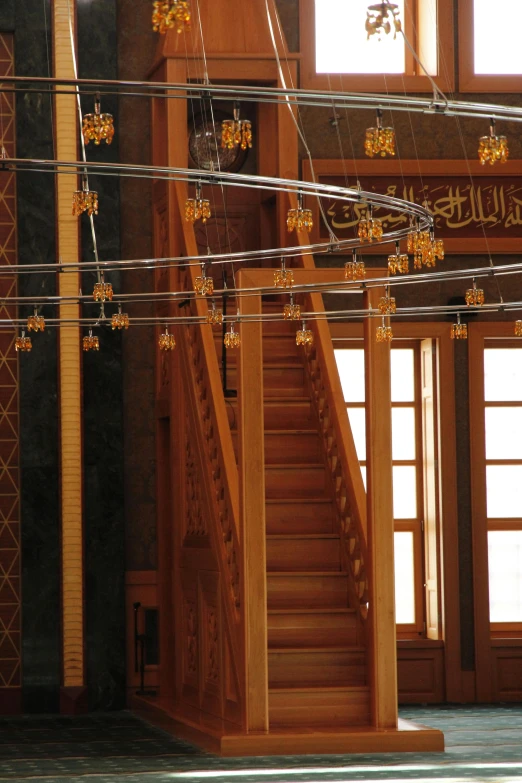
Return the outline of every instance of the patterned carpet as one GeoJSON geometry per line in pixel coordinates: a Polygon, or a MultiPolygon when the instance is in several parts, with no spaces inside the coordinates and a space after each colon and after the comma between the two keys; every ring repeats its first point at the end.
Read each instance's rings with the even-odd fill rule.
{"type": "Polygon", "coordinates": [[[400,711],[401,717],[444,730],[446,742],[446,753],[266,757],[260,758],[220,759],[184,742],[175,739],[126,712],[98,714],[77,718],[50,716],[32,716],[0,719],[0,781],[41,781],[47,783],[198,783],[298,783],[302,781],[338,783],[358,780],[393,783],[409,780],[418,782],[440,780],[446,783],[471,783],[475,781],[492,781],[504,783],[522,778],[522,704],[490,707],[407,708],[400,711]]]}

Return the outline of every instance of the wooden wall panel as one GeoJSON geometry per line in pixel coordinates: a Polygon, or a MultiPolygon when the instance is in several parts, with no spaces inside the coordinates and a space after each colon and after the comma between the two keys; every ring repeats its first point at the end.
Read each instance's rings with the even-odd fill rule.
{"type": "Polygon", "coordinates": [[[522,701],[522,640],[518,639],[506,640],[499,640],[492,642],[492,662],[493,698],[497,701],[522,701]]]}
{"type": "Polygon", "coordinates": [[[416,648],[406,649],[399,647],[397,665],[399,703],[440,703],[445,701],[444,676],[444,649],[440,646],[423,649],[416,648]]]}
{"type": "MultiPolygon", "coordinates": [[[[18,712],[21,707],[21,639],[20,489],[19,458],[19,396],[18,357],[14,347],[15,329],[9,329],[0,333],[0,712],[18,712]]],[[[0,265],[7,266],[17,262],[16,231],[16,182],[14,173],[0,172],[0,265]]],[[[1,142],[8,156],[15,156],[15,106],[13,94],[0,93],[1,142]]],[[[12,75],[14,71],[13,35],[0,35],[0,75],[12,75]]],[[[0,294],[4,303],[7,296],[17,296],[16,276],[6,276],[0,280],[0,294]]],[[[17,307],[3,305],[0,309],[0,316],[5,319],[17,317],[17,307]]]]}

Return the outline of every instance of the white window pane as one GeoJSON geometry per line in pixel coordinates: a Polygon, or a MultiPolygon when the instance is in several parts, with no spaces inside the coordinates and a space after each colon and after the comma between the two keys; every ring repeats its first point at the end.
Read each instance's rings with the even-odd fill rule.
{"type": "Polygon", "coordinates": [[[395,609],[396,623],[415,623],[415,596],[414,573],[414,544],[412,532],[394,532],[395,591],[395,609]]]}
{"type": "Polygon", "coordinates": [[[416,476],[416,468],[413,466],[393,466],[393,511],[395,519],[412,519],[417,517],[416,476]]]}
{"type": "Polygon", "coordinates": [[[414,373],[414,353],[413,349],[392,349],[390,354],[391,370],[391,396],[392,402],[405,402],[414,401],[415,394],[414,373]]]}
{"type": "Polygon", "coordinates": [[[489,531],[488,536],[489,591],[490,607],[490,622],[522,622],[522,531],[489,531]]]}
{"type": "Polygon", "coordinates": [[[499,6],[492,5],[491,0],[474,0],[474,70],[476,74],[522,74],[522,58],[520,48],[520,15],[521,5],[520,0],[503,0],[499,6]]]}
{"type": "Polygon", "coordinates": [[[361,470],[362,478],[365,490],[367,490],[367,484],[366,486],[367,476],[367,472],[366,467],[365,465],[361,465],[361,470]]]}
{"type": "Polygon", "coordinates": [[[484,352],[484,367],[485,401],[522,401],[522,348],[486,348],[484,352]]]}
{"type": "Polygon", "coordinates": [[[428,74],[434,76],[438,74],[437,28],[437,0],[422,0],[418,6],[418,27],[419,49],[419,58],[428,74]]]}
{"type": "Polygon", "coordinates": [[[522,459],[522,407],[497,407],[493,408],[485,407],[486,459],[522,459]]]}
{"type": "MultiPolygon", "coordinates": [[[[405,73],[405,47],[402,35],[398,34],[395,39],[393,31],[387,35],[382,35],[380,42],[375,34],[368,40],[365,25],[369,0],[315,0],[316,40],[316,73],[405,73]]],[[[399,6],[401,22],[404,20],[404,0],[393,0],[399,6]]]]}
{"type": "Polygon", "coordinates": [[[487,513],[488,518],[522,518],[522,465],[487,465],[486,471],[487,513]]]}
{"type": "Polygon", "coordinates": [[[392,408],[392,456],[393,460],[415,460],[415,409],[413,408],[392,408]]]}
{"type": "Polygon", "coordinates": [[[365,402],[365,396],[364,349],[335,349],[334,353],[337,364],[345,401],[348,402],[365,402]]]}
{"type": "Polygon", "coordinates": [[[356,448],[357,456],[360,461],[366,460],[366,443],[365,420],[365,408],[348,408],[348,415],[356,448]]]}

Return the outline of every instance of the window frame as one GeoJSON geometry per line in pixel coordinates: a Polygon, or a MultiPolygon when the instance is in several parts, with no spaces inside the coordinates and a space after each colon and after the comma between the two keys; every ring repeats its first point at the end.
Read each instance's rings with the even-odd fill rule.
{"type": "MultiPolygon", "coordinates": [[[[443,646],[444,650],[445,697],[447,701],[462,701],[463,687],[461,664],[460,618],[458,603],[454,597],[459,595],[458,525],[457,505],[455,384],[454,343],[450,336],[450,324],[441,322],[400,322],[393,319],[394,338],[417,340],[429,339],[436,341],[438,378],[437,389],[439,404],[437,438],[439,443],[438,470],[441,488],[439,514],[439,549],[441,610],[440,641],[418,637],[401,638],[398,633],[398,644],[412,649],[443,646]]],[[[329,325],[334,347],[338,341],[363,338],[363,324],[337,322],[329,325]]]]}
{"type": "MultiPolygon", "coordinates": [[[[305,89],[320,90],[332,90],[338,92],[377,92],[381,93],[394,92],[409,92],[432,93],[433,88],[427,76],[408,73],[408,68],[413,69],[413,57],[406,51],[406,74],[317,74],[315,68],[316,59],[315,50],[315,0],[299,0],[301,65],[300,74],[300,86],[305,89]]],[[[447,72],[432,77],[439,88],[447,92],[452,92],[455,88],[454,42],[453,21],[453,0],[437,0],[438,36],[438,60],[445,63],[447,72]]],[[[404,28],[408,31],[409,25],[407,21],[404,28]]]]}
{"type": "Polygon", "coordinates": [[[459,71],[459,92],[521,93],[522,74],[474,74],[474,22],[473,18],[474,6],[474,0],[458,0],[458,25],[459,71]]]}

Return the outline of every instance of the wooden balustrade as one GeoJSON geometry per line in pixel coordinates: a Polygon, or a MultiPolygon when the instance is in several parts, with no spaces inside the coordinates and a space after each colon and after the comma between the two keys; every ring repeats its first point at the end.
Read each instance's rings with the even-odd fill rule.
{"type": "Polygon", "coordinates": [[[334,357],[333,348],[327,322],[316,321],[309,325],[314,335],[314,344],[305,350],[304,359],[311,388],[311,396],[316,407],[322,429],[326,458],[331,474],[340,526],[340,531],[347,568],[353,579],[353,595],[360,618],[364,625],[368,612],[369,590],[368,560],[366,534],[366,501],[361,472],[334,357]]]}

